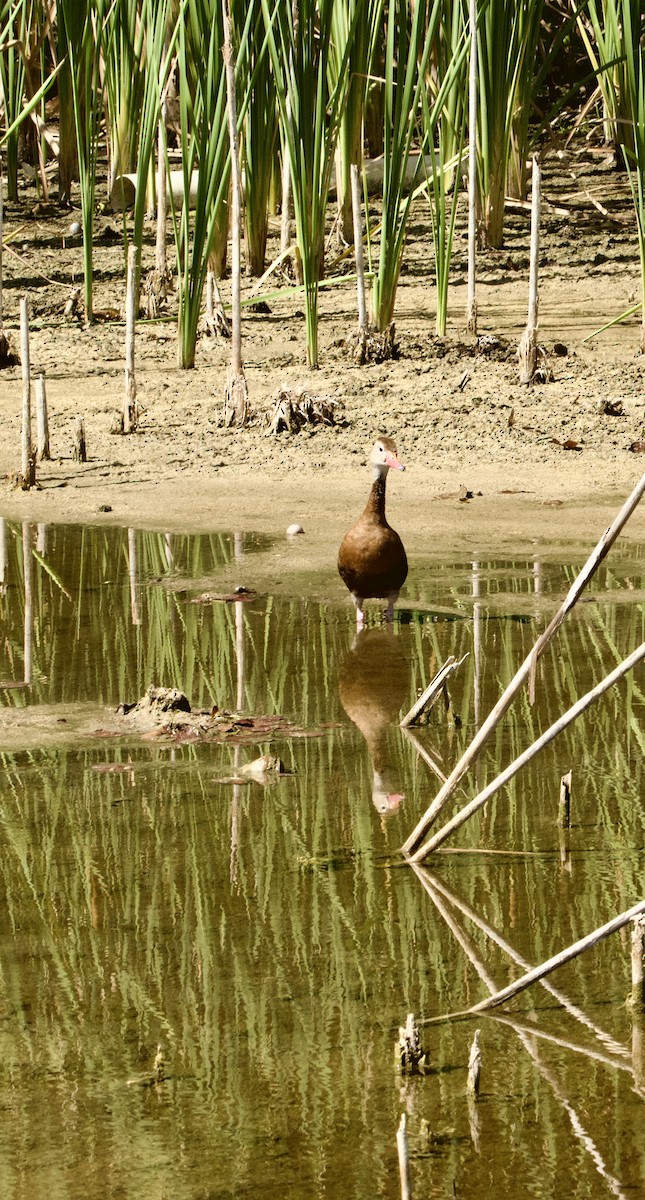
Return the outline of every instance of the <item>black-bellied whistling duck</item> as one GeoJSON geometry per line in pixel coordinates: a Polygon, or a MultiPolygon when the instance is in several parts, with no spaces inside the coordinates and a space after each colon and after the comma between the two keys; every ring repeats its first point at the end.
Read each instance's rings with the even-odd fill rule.
{"type": "Polygon", "coordinates": [[[374,445],[369,460],[372,469],[373,481],[364,512],[342,541],[338,557],[338,571],[350,592],[356,608],[357,628],[362,628],[364,620],[363,603],[368,598],[388,599],[387,619],[392,620],[394,604],[409,572],[406,555],[400,536],[389,526],[385,514],[385,495],[388,469],[405,470],[403,464],[399,461],[395,442],[390,437],[380,437],[374,445]]]}

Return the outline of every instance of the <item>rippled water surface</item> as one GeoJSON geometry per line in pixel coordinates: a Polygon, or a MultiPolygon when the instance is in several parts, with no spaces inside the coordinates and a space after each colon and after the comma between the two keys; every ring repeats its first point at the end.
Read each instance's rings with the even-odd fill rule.
{"type": "MultiPolygon", "coordinates": [[[[0,755],[0,1194],[9,1198],[399,1197],[396,1130],[406,1113],[413,1197],[592,1197],[645,1195],[645,1036],[626,1003],[630,982],[630,927],[612,936],[489,1016],[422,1024],[465,1009],[643,899],[645,792],[643,774],[645,676],[640,666],[551,744],[415,873],[399,849],[557,607],[581,565],[550,559],[417,565],[390,632],[374,610],[360,640],[340,582],[327,603],[262,593],[231,599],[236,577],[253,587],[254,564],[273,552],[270,540],[252,536],[172,536],[114,529],[44,528],[0,522],[0,755]],[[270,738],[230,720],[219,742],[142,735],[125,720],[115,735],[114,709],[143,695],[150,685],[181,688],[195,708],[284,719],[291,724],[270,738]],[[448,656],[465,657],[424,726],[407,735],[397,723],[448,656]],[[416,1014],[430,1065],[426,1074],[402,1075],[393,1062],[396,1036],[409,1011],[416,1014]],[[466,1094],[467,1060],[476,1027],[482,1050],[481,1091],[475,1102],[466,1094]],[[248,779],[241,768],[264,752],[282,758],[286,774],[248,779]],[[561,775],[572,769],[572,828],[567,834],[557,824],[561,775]]],[[[644,635],[645,550],[616,549],[538,665],[535,704],[522,692],[445,812],[451,815],[641,642],[644,635]]]]}

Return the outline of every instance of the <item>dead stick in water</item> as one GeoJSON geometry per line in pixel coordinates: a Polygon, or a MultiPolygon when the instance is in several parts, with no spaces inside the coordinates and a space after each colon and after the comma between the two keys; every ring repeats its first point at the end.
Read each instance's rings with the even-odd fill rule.
{"type": "Polygon", "coordinates": [[[634,1009],[640,1012],[645,1011],[645,918],[641,916],[633,920],[631,947],[631,969],[632,987],[629,1002],[634,1009]]]}
{"type": "Polygon", "coordinates": [[[571,769],[561,777],[559,806],[558,817],[558,825],[564,829],[569,829],[570,825],[570,810],[571,798],[572,772],[571,769]]]}
{"type": "Polygon", "coordinates": [[[418,850],[410,858],[410,862],[419,862],[433,851],[478,810],[528,762],[546,745],[579,716],[599,697],[639,662],[645,657],[645,643],[642,643],[630,656],[622,662],[594,688],[583,696],[530,746],[508,766],[418,850]]]}
{"type": "Polygon", "coordinates": [[[645,473],[641,478],[610,526],[605,531],[574,582],[561,606],[524,661],[456,765],[443,786],[402,847],[403,853],[408,854],[419,844],[427,829],[434,821],[449,799],[460,780],[477,757],[486,741],[508,709],[525,680],[530,674],[539,657],[579,598],[587,583],[609,551],[645,492],[645,473]]]}

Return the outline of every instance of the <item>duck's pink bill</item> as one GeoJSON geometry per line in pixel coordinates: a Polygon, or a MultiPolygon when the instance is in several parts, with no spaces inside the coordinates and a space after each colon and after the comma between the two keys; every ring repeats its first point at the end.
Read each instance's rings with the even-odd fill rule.
{"type": "Polygon", "coordinates": [[[386,464],[389,468],[403,471],[406,469],[404,465],[395,456],[390,453],[386,453],[386,464]]]}

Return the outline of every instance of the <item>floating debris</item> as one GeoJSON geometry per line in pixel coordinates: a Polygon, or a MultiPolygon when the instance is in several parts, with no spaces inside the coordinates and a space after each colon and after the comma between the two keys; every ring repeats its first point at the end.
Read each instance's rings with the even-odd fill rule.
{"type": "Polygon", "coordinates": [[[127,1086],[152,1087],[165,1081],[171,1077],[166,1073],[165,1060],[162,1046],[159,1043],[151,1072],[143,1073],[139,1076],[127,1080],[127,1086]]]}
{"type": "MultiPolygon", "coordinates": [[[[221,710],[216,704],[209,709],[192,709],[188,698],[178,689],[151,686],[140,700],[134,703],[120,703],[116,714],[125,719],[125,725],[130,729],[134,728],[145,740],[166,739],[181,742],[200,740],[207,741],[230,741],[237,745],[265,740],[273,736],[292,737],[318,736],[325,730],[322,726],[314,730],[305,730],[279,715],[242,715],[221,710]]],[[[100,736],[123,736],[125,726],[121,723],[112,730],[101,729],[100,736]]]]}
{"type": "Polygon", "coordinates": [[[232,603],[242,601],[246,602],[251,601],[257,598],[258,593],[242,585],[238,585],[232,593],[224,593],[204,592],[191,599],[190,603],[195,604],[224,603],[232,603]]]}
{"type": "Polygon", "coordinates": [[[240,768],[242,774],[246,776],[251,776],[261,781],[269,775],[274,776],[282,776],[288,774],[285,768],[283,761],[278,757],[268,754],[264,754],[251,762],[244,765],[240,768]]]}

